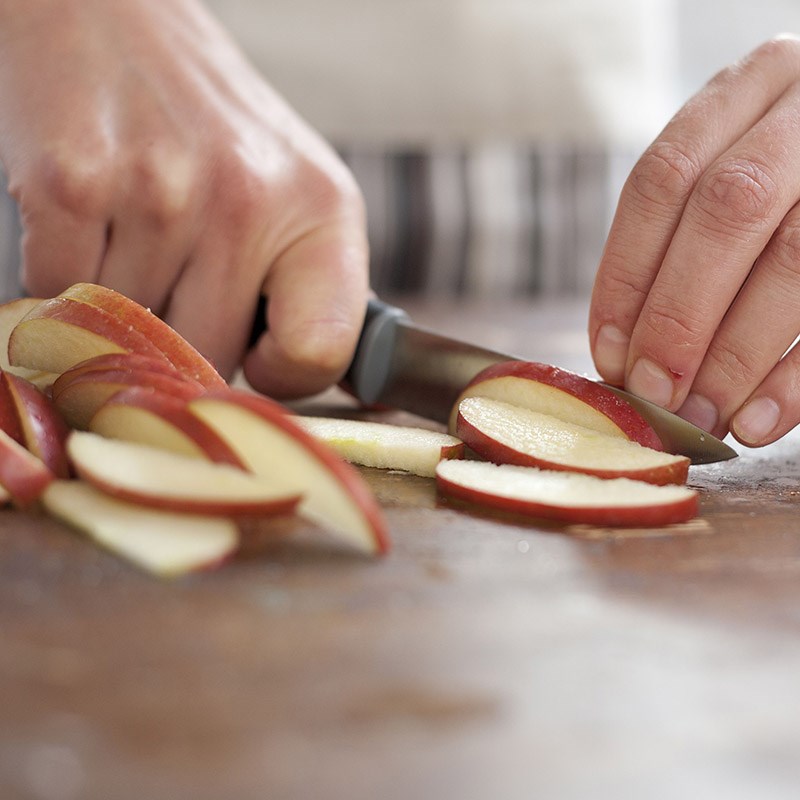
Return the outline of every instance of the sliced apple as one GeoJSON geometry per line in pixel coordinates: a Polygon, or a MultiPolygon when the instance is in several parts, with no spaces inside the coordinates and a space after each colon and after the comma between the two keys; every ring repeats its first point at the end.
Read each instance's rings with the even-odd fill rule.
{"type": "Polygon", "coordinates": [[[52,391],[53,401],[60,412],[71,427],[82,430],[87,429],[96,412],[112,397],[118,392],[129,387],[148,387],[184,400],[198,396],[207,390],[198,382],[187,380],[181,376],[144,369],[140,370],[112,369],[83,370],[79,367],[76,371],[70,370],[60,376],[53,385],[52,391]]]}
{"type": "Polygon", "coordinates": [[[261,516],[290,513],[299,502],[299,492],[279,487],[260,477],[225,464],[218,464],[169,452],[161,449],[125,441],[108,439],[90,432],[73,431],[67,441],[67,451],[77,475],[102,491],[123,500],[151,507],[189,513],[232,516],[261,516]]]}
{"type": "Polygon", "coordinates": [[[75,376],[80,373],[89,372],[97,370],[120,370],[157,372],[195,383],[197,382],[181,373],[169,362],[161,358],[155,358],[132,352],[112,352],[95,356],[77,364],[66,371],[59,377],[70,376],[75,376]]]}
{"type": "Polygon", "coordinates": [[[153,388],[136,386],[119,392],[101,406],[91,419],[88,429],[103,436],[150,445],[191,457],[208,459],[217,463],[227,463],[242,469],[246,468],[241,459],[226,441],[217,432],[201,419],[187,410],[186,400],[153,388]]]}
{"type": "Polygon", "coordinates": [[[0,375],[0,382],[16,409],[21,435],[21,443],[32,453],[42,460],[56,477],[65,478],[69,477],[69,465],[65,450],[65,441],[69,432],[67,425],[50,398],[30,382],[19,376],[5,372],[0,375]]]}
{"type": "Polygon", "coordinates": [[[237,390],[207,394],[189,402],[187,408],[219,433],[232,447],[253,472],[289,492],[302,493],[303,498],[298,509],[299,513],[358,549],[370,553],[382,553],[389,549],[389,541],[384,516],[372,492],[355,468],[341,459],[334,451],[301,428],[282,406],[264,397],[237,390]]]}
{"type": "Polygon", "coordinates": [[[462,399],[458,412],[457,431],[460,438],[481,457],[492,462],[542,467],[546,469],[580,472],[604,478],[625,477],[656,484],[682,483],[686,481],[690,462],[688,458],[650,449],[628,440],[606,434],[525,408],[482,397],[462,399]]]}
{"type": "Polygon", "coordinates": [[[7,372],[12,372],[28,380],[41,389],[47,388],[57,376],[52,373],[26,369],[21,367],[12,367],[8,360],[8,343],[11,332],[18,322],[35,306],[43,301],[39,298],[30,298],[26,297],[11,300],[0,304],[0,369],[7,372]]]}
{"type": "Polygon", "coordinates": [[[537,468],[464,460],[441,462],[437,467],[437,485],[440,493],[456,499],[508,512],[575,523],[621,526],[659,526],[687,521],[697,515],[698,507],[697,491],[682,486],[659,486],[623,478],[605,480],[584,474],[541,470],[537,468]]]}
{"type": "Polygon", "coordinates": [[[553,416],[606,434],[630,440],[655,450],[662,450],[663,446],[659,437],[647,421],[627,403],[601,384],[575,373],[537,362],[509,361],[493,365],[480,372],[467,386],[454,405],[449,427],[451,433],[456,433],[458,408],[462,400],[469,397],[485,397],[553,416]]]}
{"type": "Polygon", "coordinates": [[[12,366],[59,374],[87,359],[104,353],[121,352],[135,352],[168,362],[167,357],[146,336],[135,329],[132,325],[97,307],[62,297],[57,297],[39,302],[12,330],[8,344],[8,358],[12,366]]]}
{"type": "Polygon", "coordinates": [[[402,426],[368,421],[325,417],[299,416],[293,420],[308,432],[331,447],[343,458],[349,462],[369,467],[399,470],[425,477],[434,477],[437,463],[443,459],[464,457],[464,443],[454,436],[417,427],[402,426]]]}
{"type": "Polygon", "coordinates": [[[93,541],[142,568],[161,577],[173,577],[218,566],[235,552],[239,543],[239,532],[235,522],[228,518],[185,514],[146,508],[121,501],[99,491],[83,481],[55,481],[47,487],[41,498],[44,507],[49,513],[88,535],[93,541]]]}
{"type": "Polygon", "coordinates": [[[0,431],[0,484],[5,491],[1,496],[5,497],[5,492],[9,493],[14,504],[21,508],[27,508],[37,501],[45,489],[54,478],[53,473],[40,459],[12,438],[4,431],[0,431]]]}
{"type": "Polygon", "coordinates": [[[131,326],[155,345],[179,371],[198,381],[208,388],[222,389],[226,386],[226,382],[210,362],[175,330],[148,309],[122,294],[106,287],[90,283],[77,283],[66,290],[59,296],[101,309],[110,314],[125,324],[131,326]]]}

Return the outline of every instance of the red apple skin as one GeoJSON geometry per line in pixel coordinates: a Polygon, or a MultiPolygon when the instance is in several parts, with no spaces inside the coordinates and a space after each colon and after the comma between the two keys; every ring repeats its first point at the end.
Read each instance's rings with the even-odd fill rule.
{"type": "Polygon", "coordinates": [[[4,431],[13,439],[24,446],[24,438],[21,423],[17,406],[15,399],[12,395],[6,377],[7,373],[3,372],[0,375],[0,428],[4,431]]]}
{"type": "Polygon", "coordinates": [[[127,325],[131,326],[153,343],[179,371],[200,382],[208,389],[221,389],[228,384],[208,359],[198,351],[176,331],[148,309],[124,295],[109,288],[91,283],[78,283],[64,291],[60,296],[102,309],[127,325]]]}
{"type": "Polygon", "coordinates": [[[246,471],[246,465],[229,444],[215,431],[199,418],[187,411],[187,400],[192,398],[179,397],[153,387],[133,386],[117,393],[112,397],[96,412],[89,425],[90,430],[112,438],[125,438],[129,440],[158,447],[163,446],[159,441],[148,441],[144,438],[119,437],[111,425],[106,422],[111,415],[127,408],[134,408],[153,415],[174,428],[193,442],[206,456],[211,462],[228,464],[246,471]]]}
{"type": "Polygon", "coordinates": [[[129,324],[100,308],[61,296],[39,302],[11,332],[8,345],[9,360],[12,366],[22,366],[27,368],[60,373],[89,357],[106,352],[134,352],[170,363],[162,351],[144,335],[129,324]],[[75,350],[71,364],[63,361],[57,363],[28,363],[25,332],[31,329],[35,330],[38,322],[48,320],[86,331],[103,341],[93,341],[90,355],[75,350]]]}
{"type": "Polygon", "coordinates": [[[655,506],[634,507],[574,508],[505,497],[463,486],[436,475],[437,489],[445,496],[467,503],[531,517],[556,520],[569,523],[619,527],[657,527],[685,522],[697,516],[699,505],[697,494],[672,503],[655,506]]]}
{"type": "Polygon", "coordinates": [[[22,443],[28,450],[41,459],[54,475],[59,478],[68,478],[71,472],[65,449],[65,443],[69,430],[65,421],[51,400],[35,386],[23,378],[10,373],[2,373],[0,381],[12,399],[17,411],[22,437],[22,443]]]}
{"type": "Polygon", "coordinates": [[[518,451],[492,438],[476,427],[459,412],[456,425],[457,435],[464,443],[483,459],[498,464],[510,464],[520,466],[532,466],[547,470],[577,472],[605,479],[628,478],[657,485],[678,484],[686,484],[691,459],[681,458],[670,464],[644,469],[606,470],[602,469],[582,468],[578,465],[559,463],[518,451]]]}
{"type": "MultiPolygon", "coordinates": [[[[465,397],[483,396],[482,392],[488,382],[503,379],[515,379],[538,382],[562,391],[586,404],[603,415],[618,428],[624,437],[651,449],[663,451],[663,444],[654,429],[634,408],[601,384],[578,374],[549,365],[536,362],[518,361],[509,361],[488,366],[471,380],[454,405],[450,423],[450,431],[457,431],[457,407],[465,397]]],[[[543,410],[532,403],[528,408],[539,411],[543,410]]]]}
{"type": "Polygon", "coordinates": [[[113,352],[95,356],[80,362],[63,373],[60,377],[96,370],[121,370],[157,372],[179,378],[191,382],[196,382],[191,378],[178,371],[172,364],[162,359],[157,359],[137,353],[129,352],[113,352]]]}
{"type": "MultiPolygon", "coordinates": [[[[337,453],[294,423],[291,412],[280,404],[262,395],[258,395],[229,387],[226,391],[210,392],[197,400],[201,402],[205,399],[229,402],[237,405],[283,431],[293,439],[334,476],[337,481],[351,497],[361,510],[371,530],[376,554],[386,554],[390,548],[390,540],[384,516],[380,507],[372,492],[356,469],[339,457],[337,453]]],[[[191,410],[192,401],[188,405],[191,410]]]]}
{"type": "Polygon", "coordinates": [[[148,371],[102,369],[71,373],[64,373],[53,385],[53,402],[71,427],[85,429],[89,426],[91,419],[100,407],[118,392],[130,387],[143,386],[158,390],[183,400],[192,399],[203,394],[206,390],[200,383],[169,374],[148,371]]]}
{"type": "Polygon", "coordinates": [[[34,504],[54,478],[53,474],[43,461],[33,454],[3,431],[0,431],[0,483],[11,495],[13,503],[19,508],[26,509],[34,504]]]}

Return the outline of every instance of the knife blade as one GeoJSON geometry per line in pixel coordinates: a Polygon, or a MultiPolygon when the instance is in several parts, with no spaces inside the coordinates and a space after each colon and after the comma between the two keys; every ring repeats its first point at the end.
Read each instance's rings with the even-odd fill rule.
{"type": "MultiPolygon", "coordinates": [[[[403,310],[373,298],[369,302],[362,332],[354,357],[345,379],[348,389],[364,404],[382,404],[440,422],[447,422],[454,402],[471,379],[484,368],[499,362],[522,359],[444,336],[413,323],[403,310]]],[[[654,428],[667,451],[688,456],[693,464],[706,464],[737,457],[736,451],[722,441],[667,410],[618,388],[604,384],[618,396],[631,404],[654,428]]]]}

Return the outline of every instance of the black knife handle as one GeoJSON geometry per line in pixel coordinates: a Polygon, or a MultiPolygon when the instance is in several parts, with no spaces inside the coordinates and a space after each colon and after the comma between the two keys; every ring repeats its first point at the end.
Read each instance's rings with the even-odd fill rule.
{"type": "MultiPolygon", "coordinates": [[[[382,301],[373,296],[368,301],[364,320],[354,356],[342,382],[361,401],[367,405],[377,402],[389,375],[390,361],[394,345],[397,322],[408,318],[403,310],[382,301]]],[[[267,331],[267,298],[262,295],[259,299],[250,334],[249,347],[253,347],[262,334],[267,331]]]]}

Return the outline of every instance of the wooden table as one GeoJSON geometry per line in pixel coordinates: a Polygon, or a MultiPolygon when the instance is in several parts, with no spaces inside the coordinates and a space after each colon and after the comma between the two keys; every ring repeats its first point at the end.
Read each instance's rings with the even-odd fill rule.
{"type": "MultiPolygon", "coordinates": [[[[692,468],[691,483],[704,489],[700,519],[668,529],[612,530],[530,523],[473,512],[438,501],[431,480],[367,471],[366,475],[386,508],[395,550],[382,561],[355,557],[299,523],[280,523],[277,538],[266,529],[251,538],[241,557],[218,572],[163,584],[98,550],[53,520],[11,512],[0,514],[0,792],[2,800],[254,799],[531,798],[795,798],[800,796],[800,519],[800,443],[793,435],[781,443],[721,465],[692,468]]],[[[588,368],[582,302],[544,307],[419,306],[416,319],[488,345],[578,369],[588,368]]]]}

